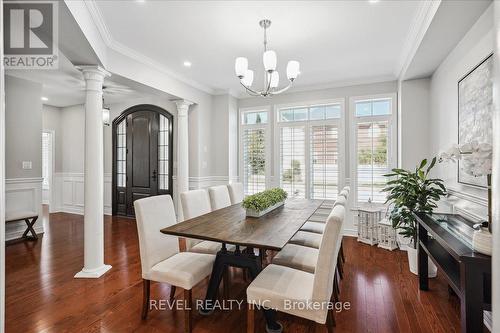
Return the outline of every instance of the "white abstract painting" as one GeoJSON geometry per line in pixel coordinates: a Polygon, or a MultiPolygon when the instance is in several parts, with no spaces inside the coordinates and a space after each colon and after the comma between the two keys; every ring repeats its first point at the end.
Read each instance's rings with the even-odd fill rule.
{"type": "MultiPolygon", "coordinates": [[[[459,122],[459,144],[475,141],[482,142],[492,143],[492,113],[493,101],[492,96],[493,92],[492,88],[493,58],[491,54],[458,82],[459,110],[458,118],[459,122]]],[[[474,177],[463,172],[459,163],[458,174],[458,182],[465,184],[484,187],[487,187],[486,177],[474,177]]]]}

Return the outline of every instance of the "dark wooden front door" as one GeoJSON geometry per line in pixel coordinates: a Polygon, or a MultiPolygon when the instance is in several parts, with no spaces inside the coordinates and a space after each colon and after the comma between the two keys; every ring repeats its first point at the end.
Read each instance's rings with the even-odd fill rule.
{"type": "MultiPolygon", "coordinates": [[[[133,202],[138,199],[155,195],[157,194],[157,173],[158,145],[157,138],[158,126],[157,113],[149,111],[139,111],[128,115],[127,119],[129,136],[127,135],[128,156],[127,157],[127,178],[129,183],[127,186],[127,202],[133,202]]],[[[127,215],[134,215],[133,205],[128,205],[127,215]]]]}
{"type": "Polygon", "coordinates": [[[135,200],[160,194],[172,194],[171,190],[172,184],[171,177],[172,161],[172,116],[164,110],[148,105],[134,107],[127,110],[113,122],[113,150],[114,154],[113,165],[113,214],[131,216],[135,216],[133,204],[135,200]]]}

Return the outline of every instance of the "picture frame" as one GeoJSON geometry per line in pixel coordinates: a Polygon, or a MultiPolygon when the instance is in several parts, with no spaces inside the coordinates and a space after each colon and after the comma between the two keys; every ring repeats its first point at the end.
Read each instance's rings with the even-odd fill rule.
{"type": "MultiPolygon", "coordinates": [[[[491,53],[463,76],[458,82],[458,145],[475,140],[479,142],[485,142],[492,143],[492,121],[493,99],[493,86],[492,82],[493,74],[493,53],[491,53]]],[[[459,160],[457,174],[457,183],[487,189],[487,181],[486,176],[476,177],[467,174],[461,169],[459,160]]]]}

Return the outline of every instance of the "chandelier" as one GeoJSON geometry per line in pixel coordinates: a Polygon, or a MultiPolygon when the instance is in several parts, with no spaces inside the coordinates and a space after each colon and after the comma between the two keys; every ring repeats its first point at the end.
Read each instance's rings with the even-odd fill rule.
{"type": "Polygon", "coordinates": [[[253,82],[254,76],[253,70],[248,69],[248,59],[244,57],[238,57],[235,61],[235,71],[237,76],[240,80],[240,84],[244,87],[249,95],[254,96],[260,96],[265,97],[282,93],[290,88],[300,72],[300,65],[298,61],[292,60],[288,62],[286,71],[287,77],[289,81],[288,85],[282,88],[278,88],[279,82],[279,74],[276,69],[277,61],[277,56],[275,51],[271,50],[267,50],[267,28],[271,26],[271,21],[267,19],[263,19],[258,23],[264,30],[264,44],[263,63],[265,71],[264,80],[264,89],[260,91],[251,88],[253,82]]]}

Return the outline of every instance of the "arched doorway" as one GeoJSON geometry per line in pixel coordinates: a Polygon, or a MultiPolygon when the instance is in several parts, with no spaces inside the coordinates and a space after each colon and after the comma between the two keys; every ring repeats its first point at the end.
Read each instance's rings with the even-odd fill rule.
{"type": "Polygon", "coordinates": [[[157,106],[144,104],[134,106],[126,110],[114,120],[112,125],[113,145],[112,205],[112,215],[135,216],[133,202],[138,199],[161,194],[172,194],[173,117],[169,112],[157,106]]]}

